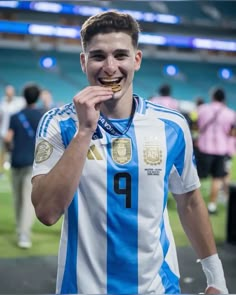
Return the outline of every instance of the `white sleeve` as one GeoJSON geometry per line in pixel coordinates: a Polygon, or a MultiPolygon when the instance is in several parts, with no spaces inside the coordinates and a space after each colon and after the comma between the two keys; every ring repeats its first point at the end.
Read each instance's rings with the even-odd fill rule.
{"type": "Polygon", "coordinates": [[[180,139],[180,145],[179,152],[176,156],[176,162],[182,158],[183,160],[183,169],[177,169],[176,165],[173,166],[170,174],[169,181],[169,188],[172,193],[177,194],[182,194],[196,189],[200,187],[200,182],[197,171],[193,149],[192,139],[191,134],[187,122],[184,120],[181,127],[183,134],[183,139],[185,140],[180,139]]]}
{"type": "Polygon", "coordinates": [[[42,117],[38,126],[36,138],[35,152],[35,156],[34,160],[32,177],[41,174],[45,174],[49,172],[55,165],[61,157],[65,150],[65,147],[62,141],[61,132],[60,128],[58,123],[57,116],[53,116],[48,122],[45,128],[45,123],[50,115],[50,111],[42,117]]]}

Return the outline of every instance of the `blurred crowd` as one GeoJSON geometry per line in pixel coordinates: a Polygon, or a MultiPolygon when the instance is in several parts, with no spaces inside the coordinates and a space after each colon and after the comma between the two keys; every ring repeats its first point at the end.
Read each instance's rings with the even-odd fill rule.
{"type": "Polygon", "coordinates": [[[17,240],[17,245],[21,248],[26,249],[32,247],[31,232],[35,217],[34,209],[31,200],[31,195],[32,187],[31,183],[32,167],[34,158],[35,144],[35,137],[38,124],[43,114],[49,110],[54,106],[52,95],[48,89],[42,89],[35,83],[27,83],[23,88],[20,96],[17,96],[13,85],[7,85],[5,88],[5,93],[0,102],[0,176],[6,170],[11,170],[11,179],[12,191],[15,215],[15,225],[17,240]]]}
{"type": "Polygon", "coordinates": [[[197,97],[195,101],[195,107],[191,110],[187,112],[181,108],[181,106],[177,99],[172,96],[172,90],[170,84],[162,84],[158,90],[158,94],[150,98],[150,101],[164,106],[165,107],[178,111],[184,115],[189,124],[190,130],[192,137],[196,162],[198,172],[200,179],[205,179],[209,178],[211,182],[210,190],[208,193],[208,210],[209,214],[217,214],[218,202],[227,203],[229,195],[229,186],[231,179],[232,161],[236,151],[235,128],[236,124],[236,112],[227,106],[226,94],[223,88],[215,87],[209,90],[209,99],[208,103],[203,97],[197,97]]]}

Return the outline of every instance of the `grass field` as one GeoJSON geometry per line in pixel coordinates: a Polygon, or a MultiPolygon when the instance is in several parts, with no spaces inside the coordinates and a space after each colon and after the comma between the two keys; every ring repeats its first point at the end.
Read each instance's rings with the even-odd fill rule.
{"type": "MultiPolygon", "coordinates": [[[[50,227],[45,226],[36,220],[33,229],[32,239],[33,247],[28,250],[19,249],[16,245],[16,240],[14,219],[13,202],[11,193],[10,178],[9,174],[5,173],[0,179],[0,256],[5,258],[10,257],[37,256],[57,255],[60,236],[60,231],[62,219],[55,225],[50,227]]],[[[183,231],[177,214],[175,202],[171,195],[168,203],[170,220],[173,230],[177,246],[183,246],[190,245],[183,231]]],[[[219,244],[224,242],[226,238],[226,228],[227,210],[225,205],[220,205],[218,214],[210,217],[212,222],[216,242],[219,244]]],[[[207,198],[207,193],[209,189],[209,181],[204,181],[202,184],[202,191],[205,201],[207,198]]],[[[232,177],[236,180],[236,171],[232,177]]]]}

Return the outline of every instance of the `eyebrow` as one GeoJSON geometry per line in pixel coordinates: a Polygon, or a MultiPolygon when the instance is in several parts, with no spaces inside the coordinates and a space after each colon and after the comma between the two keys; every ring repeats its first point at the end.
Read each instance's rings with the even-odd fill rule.
{"type": "MultiPolygon", "coordinates": [[[[126,49],[118,49],[114,51],[113,54],[121,54],[119,53],[125,54],[129,54],[130,51],[126,49]]],[[[104,54],[104,51],[99,49],[97,50],[93,50],[89,51],[89,55],[92,56],[98,54],[104,54]]]]}

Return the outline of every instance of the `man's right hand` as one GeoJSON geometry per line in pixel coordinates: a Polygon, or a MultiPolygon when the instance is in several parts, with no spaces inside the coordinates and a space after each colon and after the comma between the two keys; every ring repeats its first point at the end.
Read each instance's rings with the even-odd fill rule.
{"type": "Polygon", "coordinates": [[[79,120],[79,130],[82,131],[94,133],[96,129],[98,120],[100,115],[100,107],[102,103],[112,98],[113,92],[111,88],[104,87],[100,86],[88,86],[74,96],[73,100],[79,120]]]}

